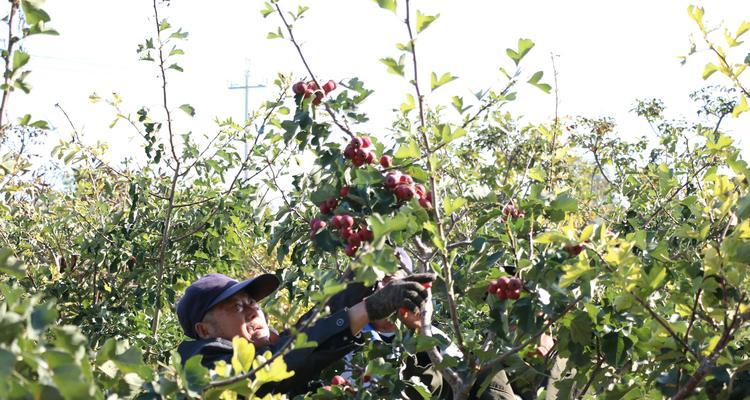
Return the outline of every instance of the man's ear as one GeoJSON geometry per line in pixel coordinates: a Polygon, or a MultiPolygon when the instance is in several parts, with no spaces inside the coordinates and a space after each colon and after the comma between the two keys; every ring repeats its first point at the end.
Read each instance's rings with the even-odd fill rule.
{"type": "Polygon", "coordinates": [[[208,323],[204,322],[199,322],[195,324],[195,331],[200,339],[206,339],[214,337],[213,332],[212,326],[208,323]]]}

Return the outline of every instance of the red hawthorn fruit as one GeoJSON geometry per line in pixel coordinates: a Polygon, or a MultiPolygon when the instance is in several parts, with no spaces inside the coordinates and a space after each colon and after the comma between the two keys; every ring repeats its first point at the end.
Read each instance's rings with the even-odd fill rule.
{"type": "Polygon", "coordinates": [[[324,228],[328,225],[325,221],[316,218],[311,221],[311,230],[315,233],[324,228]]]}
{"type": "Polygon", "coordinates": [[[516,300],[520,298],[521,290],[510,290],[506,292],[507,299],[516,300]]]}
{"type": "Polygon", "coordinates": [[[399,184],[395,190],[395,194],[399,201],[410,201],[414,197],[416,193],[413,187],[407,184],[399,184]]]}
{"type": "Polygon", "coordinates": [[[516,211],[515,207],[512,203],[507,203],[503,208],[502,210],[502,214],[507,217],[509,216],[513,216],[513,215],[516,211]]]}
{"type": "Polygon", "coordinates": [[[353,234],[348,238],[347,242],[349,246],[358,247],[361,245],[361,239],[359,235],[360,234],[353,234]]]}
{"type": "Polygon", "coordinates": [[[423,197],[419,199],[419,205],[429,211],[430,210],[432,209],[432,206],[430,201],[426,198],[423,197]]]}
{"type": "Polygon", "coordinates": [[[332,380],[331,383],[333,385],[347,385],[348,383],[348,381],[344,378],[339,375],[335,375],[332,380]]]}
{"type": "Polygon", "coordinates": [[[398,184],[399,183],[400,175],[398,172],[391,172],[386,175],[385,182],[385,187],[390,190],[394,190],[398,184]]]}
{"type": "Polygon", "coordinates": [[[495,294],[498,290],[499,289],[497,280],[491,280],[489,284],[487,290],[490,294],[495,294]]]}
{"type": "Polygon", "coordinates": [[[308,88],[313,91],[317,91],[319,89],[315,81],[309,81],[307,84],[308,88]]]}
{"type": "Polygon", "coordinates": [[[339,193],[340,197],[347,197],[349,193],[349,188],[348,186],[344,186],[340,189],[339,193]]]}
{"type": "Polygon", "coordinates": [[[510,279],[507,277],[502,277],[497,280],[498,288],[500,290],[504,290],[502,291],[508,290],[510,279]]]}
{"type": "Polygon", "coordinates": [[[362,143],[361,147],[366,148],[372,146],[372,142],[370,138],[366,136],[362,137],[361,136],[362,143]]]}
{"type": "Polygon", "coordinates": [[[380,164],[383,168],[390,168],[392,164],[392,159],[390,156],[386,155],[382,155],[379,160],[380,164]]]}
{"type": "Polygon", "coordinates": [[[316,92],[315,95],[315,97],[312,103],[314,105],[319,105],[322,101],[324,97],[324,94],[321,92],[316,92]]]}
{"type": "Polygon", "coordinates": [[[407,174],[404,174],[400,176],[399,183],[404,184],[413,184],[413,180],[411,176],[407,174]]]}
{"type": "Polygon", "coordinates": [[[337,207],[338,203],[337,199],[333,198],[331,198],[327,200],[327,205],[330,211],[332,211],[337,207]]]}
{"type": "Polygon", "coordinates": [[[426,191],[425,187],[421,184],[416,184],[415,186],[415,190],[417,194],[420,198],[424,198],[426,191]]]}
{"type": "Polygon", "coordinates": [[[346,255],[350,257],[354,257],[355,256],[358,249],[358,247],[356,246],[351,246],[350,244],[346,244],[344,250],[346,255]]]}
{"type": "Polygon", "coordinates": [[[342,228],[340,234],[343,239],[347,240],[352,236],[355,234],[351,228],[342,228]]]}
{"type": "Polygon", "coordinates": [[[374,163],[375,157],[375,156],[372,152],[368,152],[366,157],[365,160],[367,164],[371,164],[374,163]]]}
{"type": "Polygon", "coordinates": [[[358,137],[353,137],[350,143],[350,144],[355,150],[361,148],[359,147],[363,147],[363,139],[358,137]]]}
{"type": "Polygon", "coordinates": [[[348,215],[343,215],[341,221],[341,227],[344,228],[352,228],[354,224],[354,220],[352,216],[348,215]]]}
{"type": "Polygon", "coordinates": [[[331,224],[332,228],[337,229],[343,228],[342,227],[342,222],[343,216],[341,215],[336,215],[331,218],[331,224]]]}
{"type": "Polygon", "coordinates": [[[584,247],[580,244],[575,244],[577,245],[567,245],[563,248],[569,255],[574,257],[579,255],[582,251],[584,247]]]}
{"type": "Polygon", "coordinates": [[[336,89],[337,85],[335,81],[331,80],[330,80],[324,84],[322,88],[325,92],[326,93],[328,93],[336,89]]]}
{"type": "Polygon", "coordinates": [[[343,154],[344,154],[345,158],[349,159],[353,159],[356,154],[356,149],[350,144],[346,146],[346,147],[343,154]]]}
{"type": "Polygon", "coordinates": [[[511,278],[510,278],[508,282],[507,287],[509,291],[520,291],[523,286],[522,282],[519,278],[515,277],[511,278]]]}
{"type": "Polygon", "coordinates": [[[427,191],[424,195],[423,197],[431,202],[433,201],[433,196],[431,191],[427,191]]]}
{"type": "Polygon", "coordinates": [[[314,95],[315,91],[309,86],[308,86],[304,94],[304,98],[307,98],[313,95],[314,95]]]}
{"type": "Polygon", "coordinates": [[[364,154],[357,153],[352,159],[352,163],[355,167],[359,167],[365,164],[366,160],[366,154],[362,155],[364,154]]]}
{"type": "Polygon", "coordinates": [[[323,214],[328,214],[332,211],[331,210],[328,206],[328,203],[329,202],[325,201],[319,205],[319,209],[322,215],[323,214]]]}
{"type": "Polygon", "coordinates": [[[360,237],[361,241],[368,242],[372,241],[374,238],[374,233],[370,230],[365,228],[359,231],[358,234],[360,237]]]}
{"type": "Polygon", "coordinates": [[[505,300],[508,298],[507,291],[502,289],[498,288],[495,293],[496,298],[500,300],[505,300]]]}
{"type": "Polygon", "coordinates": [[[293,92],[297,95],[302,95],[306,93],[308,88],[308,86],[304,81],[300,81],[295,84],[294,84],[292,88],[293,92]]]}

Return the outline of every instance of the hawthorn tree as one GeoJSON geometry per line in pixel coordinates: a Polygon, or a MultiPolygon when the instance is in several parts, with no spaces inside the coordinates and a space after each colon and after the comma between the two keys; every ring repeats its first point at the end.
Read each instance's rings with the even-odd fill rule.
{"type": "Polygon", "coordinates": [[[320,77],[315,70],[315,55],[306,54],[295,35],[295,26],[307,22],[307,6],[290,12],[280,0],[267,2],[260,13],[280,24],[268,37],[282,39],[295,48],[307,74],[296,78],[280,75],[275,83],[279,93],[245,121],[218,120],[216,133],[201,138],[189,129],[200,110],[169,96],[169,76],[182,72],[180,44],[189,34],[160,17],[161,3],[153,1],[154,32],[138,46],[138,56],[158,71],[161,108],[128,110],[120,96],[90,98],[113,109],[116,123],[129,125],[141,140],[142,155],[115,166],[102,160],[107,146],[86,146],[73,118],[69,118],[71,137],[55,146],[56,168],[69,182],[62,190],[49,186],[49,172],[31,169],[28,141],[42,141],[47,124],[24,115],[16,124],[6,122],[11,91],[26,90],[28,55],[13,45],[31,34],[53,33],[39,1],[10,1],[0,128],[2,176],[0,283],[0,361],[0,397],[122,398],[220,398],[253,397],[260,385],[289,376],[280,356],[293,348],[309,345],[302,334],[279,354],[257,354],[251,344],[235,339],[235,358],[208,371],[195,358],[182,365],[173,350],[181,336],[169,308],[188,283],[209,270],[239,276],[276,268],[284,289],[264,307],[278,327],[292,327],[301,312],[314,305],[316,317],[327,311],[319,306],[353,280],[371,285],[400,266],[393,248],[405,248],[419,271],[434,271],[438,277],[416,333],[401,326],[391,346],[371,342],[346,365],[334,365],[323,373],[322,387],[305,398],[378,398],[399,396],[406,390],[429,399],[429,389],[422,381],[401,379],[399,373],[410,354],[425,351],[448,384],[452,398],[464,399],[486,389],[493,374],[505,370],[515,393],[525,398],[743,398],[748,396],[748,255],[749,222],[747,165],[721,124],[748,111],[743,38],[750,23],[720,32],[705,21],[703,8],[689,7],[700,37],[685,60],[701,56],[703,46],[710,56],[703,78],[725,76],[728,87],[708,87],[693,94],[698,112],[694,120],[666,120],[664,101],[639,99],[632,110],[653,128],[646,136],[628,140],[613,119],[556,115],[550,122],[530,123],[505,111],[508,103],[521,100],[526,89],[558,94],[554,67],[551,82],[524,61],[535,42],[523,38],[505,51],[508,58],[499,69],[505,85],[480,89],[472,98],[456,92],[449,105],[435,102],[432,92],[449,90],[456,76],[420,64],[418,38],[425,29],[439,29],[440,16],[421,13],[410,0],[375,2],[405,22],[398,55],[381,58],[385,69],[404,78],[404,102],[397,107],[388,135],[363,129],[371,86],[355,77],[320,77]],[[445,339],[432,333],[435,326],[444,331],[459,352],[447,353],[445,339]],[[338,375],[344,367],[355,372],[347,381],[338,375]],[[247,154],[239,150],[246,141],[253,144],[247,154]],[[23,15],[20,34],[13,21],[23,15]]]}

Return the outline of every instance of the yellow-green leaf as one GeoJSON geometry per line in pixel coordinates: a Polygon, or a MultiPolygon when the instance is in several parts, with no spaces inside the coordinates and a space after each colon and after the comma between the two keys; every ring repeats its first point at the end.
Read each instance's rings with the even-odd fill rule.
{"type": "Polygon", "coordinates": [[[398,159],[411,158],[417,158],[420,156],[420,152],[419,148],[417,144],[413,139],[409,139],[407,142],[402,144],[393,156],[398,159]]]}
{"type": "Polygon", "coordinates": [[[238,337],[234,337],[232,342],[233,344],[233,356],[231,360],[232,366],[236,373],[245,373],[250,371],[255,355],[255,349],[253,344],[248,342],[245,338],[238,337]]]}
{"type": "Polygon", "coordinates": [[[735,38],[737,39],[745,33],[750,30],[750,22],[746,21],[744,21],[740,26],[737,31],[735,38]]]}
{"type": "Polygon", "coordinates": [[[719,67],[713,64],[713,63],[709,63],[705,66],[702,77],[705,80],[709,78],[713,73],[719,70],[719,67]]]}
{"type": "Polygon", "coordinates": [[[437,89],[437,88],[458,78],[457,76],[454,76],[449,73],[445,73],[438,78],[437,74],[433,71],[431,74],[431,90],[433,91],[437,89]]]}
{"type": "Polygon", "coordinates": [[[740,99],[733,109],[732,116],[736,118],[737,117],[743,113],[749,110],[750,110],[750,108],[748,105],[747,99],[745,96],[741,96],[740,99]]]}
{"type": "Polygon", "coordinates": [[[381,8],[389,10],[395,13],[396,11],[396,4],[397,6],[396,0],[374,0],[381,8]]]}
{"type": "Polygon", "coordinates": [[[448,198],[444,199],[444,204],[443,202],[444,207],[445,215],[450,215],[455,211],[459,209],[466,204],[466,199],[459,197],[458,198],[452,199],[448,198]]]}
{"type": "MultiPolygon", "coordinates": [[[[260,382],[264,383],[271,382],[279,382],[293,376],[295,371],[288,371],[283,358],[278,357],[269,364],[267,364],[256,372],[256,382],[260,382]]],[[[253,364],[254,368],[258,368],[269,359],[272,357],[271,351],[267,351],[257,360],[253,364]]]]}
{"type": "Polygon", "coordinates": [[[439,17],[439,14],[432,16],[423,14],[418,10],[416,14],[417,15],[416,22],[416,26],[417,34],[425,29],[439,17]]]}

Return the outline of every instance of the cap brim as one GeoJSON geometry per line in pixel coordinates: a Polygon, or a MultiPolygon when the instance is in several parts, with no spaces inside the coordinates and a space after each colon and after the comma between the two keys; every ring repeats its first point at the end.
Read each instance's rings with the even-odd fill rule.
{"type": "Polygon", "coordinates": [[[238,293],[244,290],[246,292],[257,301],[259,301],[266,297],[277,289],[280,284],[280,282],[276,275],[267,273],[255,277],[238,283],[222,292],[205,310],[209,310],[216,305],[238,293]]]}

